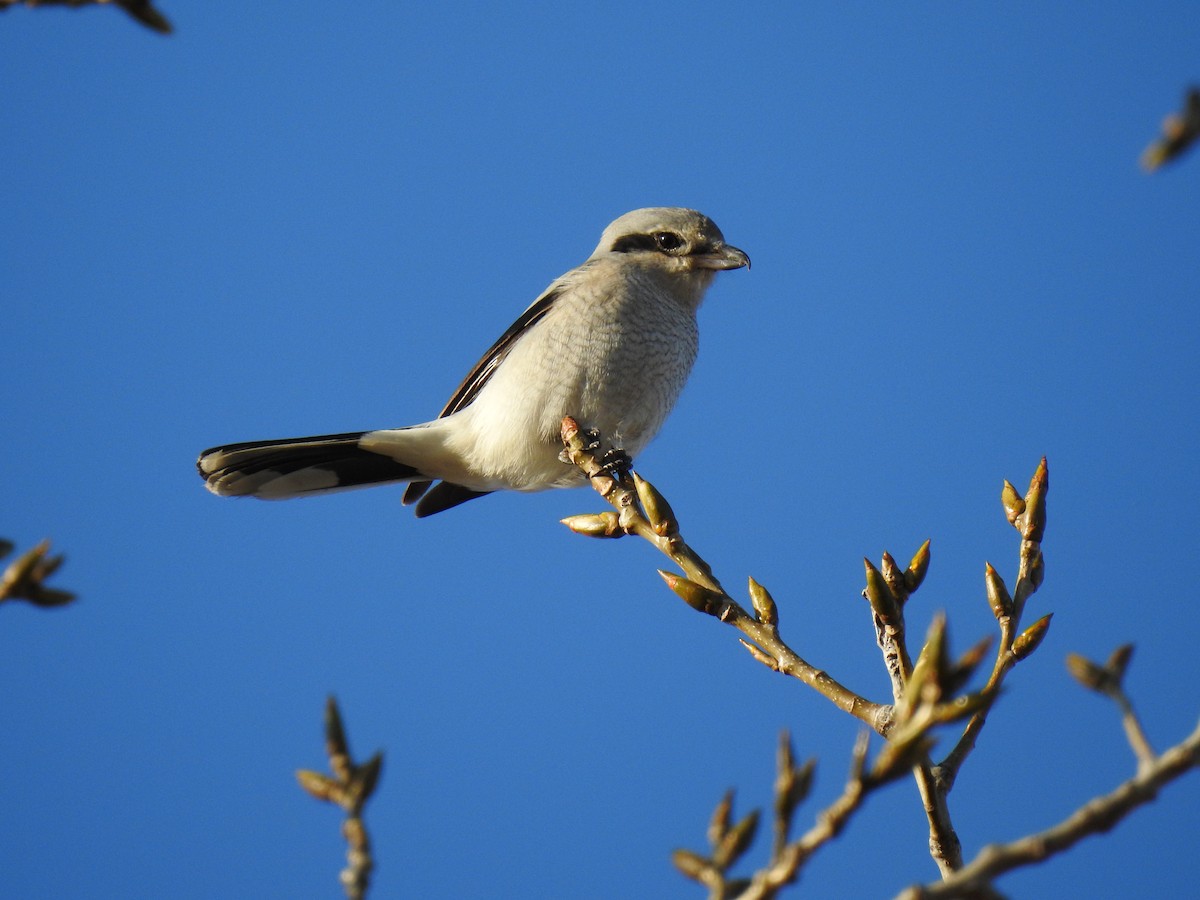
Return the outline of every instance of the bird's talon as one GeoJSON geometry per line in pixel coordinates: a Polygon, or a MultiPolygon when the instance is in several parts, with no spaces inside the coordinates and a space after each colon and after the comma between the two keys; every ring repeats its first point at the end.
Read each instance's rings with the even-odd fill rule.
{"type": "Polygon", "coordinates": [[[621,478],[628,475],[633,463],[632,459],[627,452],[619,448],[612,448],[604,453],[601,459],[601,465],[600,474],[621,478]]]}

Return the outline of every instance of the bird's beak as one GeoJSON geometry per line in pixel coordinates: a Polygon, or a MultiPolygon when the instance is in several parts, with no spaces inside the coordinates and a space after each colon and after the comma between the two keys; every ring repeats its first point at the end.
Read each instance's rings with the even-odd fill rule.
{"type": "Polygon", "coordinates": [[[749,268],[751,264],[750,259],[746,253],[735,247],[725,244],[721,244],[706,252],[693,256],[694,265],[700,268],[716,270],[724,270],[735,269],[744,267],[749,268]]]}

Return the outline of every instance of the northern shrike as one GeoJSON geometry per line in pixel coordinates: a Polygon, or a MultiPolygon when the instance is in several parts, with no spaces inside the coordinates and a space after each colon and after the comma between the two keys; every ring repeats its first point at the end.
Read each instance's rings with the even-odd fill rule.
{"type": "Polygon", "coordinates": [[[633,457],[655,436],[677,399],[692,368],[698,348],[697,309],[716,271],[750,266],[746,253],[726,243],[715,223],[697,211],[679,208],[648,208],[626,213],[606,228],[595,251],[583,264],[561,276],[503,333],[464,379],[436,420],[412,427],[225,445],[204,451],[197,464],[209,490],[220,495],[280,499],[389,482],[409,482],[403,502],[417,502],[416,516],[427,516],[499,489],[530,491],[582,484],[582,472],[559,459],[561,418],[569,415],[633,457]]]}

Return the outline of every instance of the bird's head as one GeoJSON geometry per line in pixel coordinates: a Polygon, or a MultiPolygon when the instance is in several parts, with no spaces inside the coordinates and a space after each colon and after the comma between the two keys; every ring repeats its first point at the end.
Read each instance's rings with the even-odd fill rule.
{"type": "Polygon", "coordinates": [[[635,210],[620,217],[606,228],[592,258],[629,254],[629,260],[677,276],[683,276],[683,280],[702,292],[716,271],[750,266],[750,258],[741,250],[726,243],[722,232],[711,219],[695,210],[671,207],[656,207],[635,210]]]}

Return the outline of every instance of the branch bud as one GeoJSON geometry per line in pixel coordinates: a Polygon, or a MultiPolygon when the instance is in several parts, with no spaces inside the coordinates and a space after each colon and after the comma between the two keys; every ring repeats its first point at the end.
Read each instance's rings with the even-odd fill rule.
{"type": "Polygon", "coordinates": [[[942,724],[960,720],[969,717],[991,705],[996,693],[981,691],[959,697],[938,706],[935,718],[937,723],[942,724]]]}
{"type": "Polygon", "coordinates": [[[646,514],[647,519],[656,533],[661,536],[669,536],[678,533],[678,525],[676,517],[671,507],[665,498],[649,483],[634,473],[635,486],[639,499],[646,514]]]}
{"type": "Polygon", "coordinates": [[[668,587],[695,610],[718,617],[722,616],[727,604],[723,595],[688,579],[682,576],[662,570],[658,570],[668,587]]]}
{"type": "Polygon", "coordinates": [[[711,846],[716,847],[729,831],[731,821],[734,790],[729,788],[718,803],[711,818],[706,836],[711,846]]]}
{"type": "Polygon", "coordinates": [[[1049,614],[1039,619],[1031,625],[1013,641],[1012,650],[1014,657],[1018,660],[1024,659],[1033,653],[1041,643],[1047,634],[1053,614],[1049,614]]]}
{"type": "Polygon", "coordinates": [[[927,573],[930,562],[930,541],[926,540],[912,558],[907,569],[904,574],[904,583],[908,592],[915,592],[921,585],[927,573]]]}
{"type": "MultiPolygon", "coordinates": [[[[324,720],[326,745],[327,753],[332,757],[349,758],[348,742],[338,706],[335,697],[331,695],[327,699],[324,720]]],[[[349,780],[350,772],[339,772],[335,770],[335,775],[344,780],[349,780]]]]}
{"type": "Polygon", "coordinates": [[[1119,687],[1122,682],[1128,665],[1131,659],[1134,648],[1134,644],[1124,644],[1115,649],[1104,666],[1119,687]]]}
{"type": "Polygon", "coordinates": [[[356,800],[359,804],[363,803],[372,796],[377,785],[382,766],[383,758],[382,752],[377,752],[367,761],[356,768],[352,782],[356,800]]]}
{"type": "Polygon", "coordinates": [[[1048,470],[1046,458],[1043,457],[1031,481],[1029,490],[1025,498],[1026,507],[1020,525],[1021,533],[1025,540],[1041,542],[1043,537],[1046,523],[1046,496],[1048,492],[1048,470]]]}
{"type": "Polygon", "coordinates": [[[780,664],[778,660],[754,644],[744,639],[738,638],[739,642],[751,655],[755,660],[763,664],[773,671],[780,671],[780,664]]]}
{"type": "Polygon", "coordinates": [[[319,800],[337,802],[340,795],[340,785],[332,779],[316,771],[300,769],[296,771],[296,777],[301,787],[312,796],[319,800]]]}
{"type": "Polygon", "coordinates": [[[880,570],[885,582],[896,597],[898,601],[902,605],[906,589],[904,583],[904,574],[890,553],[886,551],[882,555],[882,563],[880,570]]]}
{"type": "Polygon", "coordinates": [[[786,730],[781,735],[780,747],[777,756],[777,776],[775,784],[775,812],[777,819],[785,823],[789,823],[796,808],[807,796],[811,787],[816,761],[811,759],[798,768],[794,765],[794,757],[789,734],[786,730]]]}
{"type": "Polygon", "coordinates": [[[727,832],[718,845],[714,848],[713,857],[713,862],[719,869],[724,870],[737,861],[749,847],[755,835],[759,818],[759,810],[754,810],[727,832]]]}
{"type": "Polygon", "coordinates": [[[1112,689],[1112,675],[1108,670],[1097,665],[1081,655],[1074,653],[1068,653],[1066,657],[1066,666],[1069,672],[1081,685],[1090,690],[1102,693],[1106,693],[1112,689]]]}
{"type": "Polygon", "coordinates": [[[987,636],[978,642],[961,656],[953,665],[946,677],[944,686],[947,693],[955,693],[968,682],[990,649],[992,642],[992,636],[987,636]]]}
{"type": "Polygon", "coordinates": [[[1027,566],[1028,577],[1032,587],[1031,593],[1037,590],[1043,582],[1045,573],[1044,562],[1044,554],[1038,549],[1034,554],[1033,552],[1027,566]]]}
{"type": "Polygon", "coordinates": [[[560,436],[563,443],[568,444],[578,436],[580,429],[578,422],[572,416],[566,416],[561,420],[560,427],[560,436]]]}
{"type": "Polygon", "coordinates": [[[943,677],[946,672],[946,620],[944,614],[939,613],[934,618],[930,626],[926,641],[920,652],[907,681],[898,713],[907,719],[918,706],[938,702],[944,694],[943,677]]]}
{"type": "Polygon", "coordinates": [[[46,608],[66,605],[76,600],[77,595],[73,592],[44,587],[39,582],[30,585],[23,598],[33,605],[46,608]]]}
{"type": "Polygon", "coordinates": [[[1018,493],[1016,488],[1006,479],[1003,486],[1001,498],[1007,520],[1015,527],[1019,527],[1016,520],[1025,510],[1025,501],[1018,493]]]}
{"type": "Polygon", "coordinates": [[[44,565],[50,544],[48,540],[43,540],[8,566],[0,580],[0,593],[7,596],[28,598],[36,593],[39,586],[38,570],[44,565]]]}
{"type": "Polygon", "coordinates": [[[988,601],[994,615],[998,620],[1011,615],[1013,610],[1013,601],[1001,577],[989,562],[985,562],[985,581],[988,601]]]}
{"type": "Polygon", "coordinates": [[[615,511],[607,511],[595,514],[584,514],[567,517],[560,521],[576,534],[597,538],[618,538],[624,536],[624,532],[619,523],[619,514],[615,511]]]}
{"type": "Polygon", "coordinates": [[[868,559],[864,558],[864,563],[866,578],[866,587],[862,594],[870,604],[874,613],[886,624],[897,622],[901,614],[898,602],[880,571],[868,559]]]}
{"type": "Polygon", "coordinates": [[[706,884],[711,880],[714,871],[711,861],[691,851],[684,849],[677,849],[672,854],[672,862],[683,875],[696,881],[706,884]]]}
{"type": "Polygon", "coordinates": [[[750,576],[749,581],[749,592],[754,610],[760,623],[774,628],[778,623],[778,613],[776,604],[768,590],[750,576]]]}

